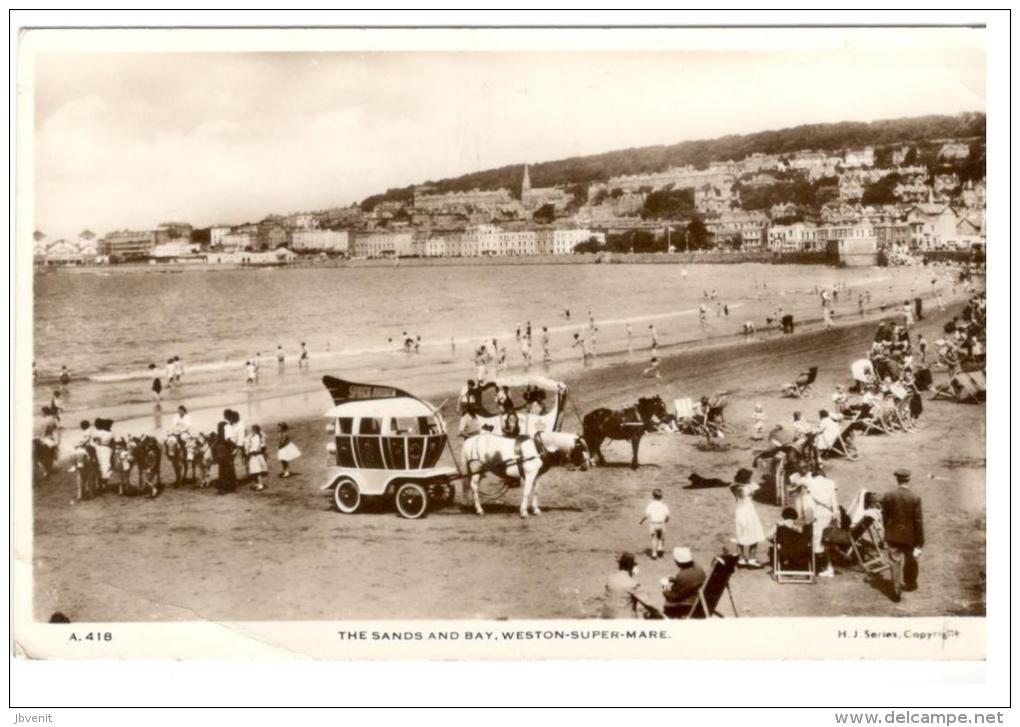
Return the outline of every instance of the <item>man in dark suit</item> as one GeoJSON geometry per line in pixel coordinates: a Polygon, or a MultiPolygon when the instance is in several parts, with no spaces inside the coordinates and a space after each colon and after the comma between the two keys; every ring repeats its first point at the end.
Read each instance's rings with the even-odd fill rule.
{"type": "Polygon", "coordinates": [[[678,567],[676,575],[670,579],[664,578],[661,583],[665,602],[663,613],[668,618],[679,618],[687,615],[697,601],[699,591],[706,579],[705,571],[694,563],[690,549],[685,547],[676,547],[673,551],[673,557],[678,567]]]}
{"type": "Polygon", "coordinates": [[[894,471],[898,487],[884,495],[882,501],[882,510],[886,541],[889,547],[893,593],[893,601],[900,602],[902,591],[913,591],[917,589],[918,569],[917,559],[920,555],[924,542],[923,520],[921,499],[910,490],[911,471],[904,469],[894,471]]]}

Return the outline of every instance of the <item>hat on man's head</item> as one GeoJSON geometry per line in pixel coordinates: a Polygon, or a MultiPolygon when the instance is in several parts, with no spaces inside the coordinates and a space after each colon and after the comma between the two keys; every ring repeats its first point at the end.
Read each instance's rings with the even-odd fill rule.
{"type": "Polygon", "coordinates": [[[635,556],[629,552],[623,552],[618,559],[618,566],[620,570],[631,571],[636,564],[635,556]]]}
{"type": "Polygon", "coordinates": [[[736,474],[734,480],[734,484],[748,484],[751,482],[752,474],[751,470],[744,468],[740,468],[736,474]]]}
{"type": "Polygon", "coordinates": [[[901,468],[894,471],[894,475],[898,481],[906,481],[910,479],[912,474],[909,469],[901,468]]]}
{"type": "Polygon", "coordinates": [[[675,561],[678,565],[683,565],[693,563],[693,558],[690,548],[679,546],[673,549],[672,554],[675,561]]]}

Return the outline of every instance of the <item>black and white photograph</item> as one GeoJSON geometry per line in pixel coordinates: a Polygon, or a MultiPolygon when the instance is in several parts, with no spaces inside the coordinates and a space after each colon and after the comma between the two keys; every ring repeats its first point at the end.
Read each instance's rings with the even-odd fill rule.
{"type": "MultiPolygon", "coordinates": [[[[14,632],[61,634],[59,658],[106,658],[99,644],[86,656],[66,643],[76,624],[119,624],[140,630],[229,623],[322,626],[318,656],[360,639],[357,655],[483,657],[483,647],[513,659],[570,639],[577,658],[648,647],[657,659],[706,656],[692,648],[727,628],[720,658],[780,657],[801,624],[824,634],[801,653],[812,658],[984,659],[987,605],[986,352],[1006,343],[987,340],[986,255],[1008,230],[989,225],[986,34],[982,27],[667,28],[571,35],[565,31],[428,31],[29,29],[20,36],[17,206],[19,383],[15,448],[28,457],[13,492],[19,614],[14,632]],[[870,618],[897,640],[867,644],[851,632],[870,618]]],[[[163,644],[160,657],[192,658],[199,644],[163,644]]]]}

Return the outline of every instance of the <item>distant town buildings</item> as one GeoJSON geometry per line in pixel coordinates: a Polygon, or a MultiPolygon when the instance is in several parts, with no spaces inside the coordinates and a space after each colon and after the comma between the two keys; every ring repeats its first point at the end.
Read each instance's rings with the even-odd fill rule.
{"type": "Polygon", "coordinates": [[[680,240],[679,232],[697,217],[707,230],[709,243],[719,249],[783,253],[828,251],[859,263],[880,250],[966,249],[985,246],[986,181],[974,177],[971,165],[960,163],[972,154],[970,140],[946,139],[940,141],[835,150],[804,149],[773,154],[758,152],[739,159],[720,159],[696,166],[688,164],[634,174],[612,175],[581,186],[533,186],[531,165],[520,167],[520,193],[506,188],[441,191],[443,185],[422,185],[368,204],[268,215],[258,221],[196,229],[186,221],[161,222],[150,230],[117,230],[98,237],[88,229],[71,239],[46,240],[42,231],[33,236],[33,259],[37,264],[66,265],[172,260],[274,265],[304,255],[352,256],[362,258],[569,255],[584,243],[641,239],[680,240]],[[650,194],[684,192],[658,196],[653,207],[648,206],[650,194]]]}

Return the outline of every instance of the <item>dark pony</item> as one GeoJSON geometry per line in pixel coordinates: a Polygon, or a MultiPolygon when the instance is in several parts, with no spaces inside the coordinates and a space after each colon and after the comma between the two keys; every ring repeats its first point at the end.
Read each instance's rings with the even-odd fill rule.
{"type": "Polygon", "coordinates": [[[656,430],[657,424],[668,417],[667,407],[663,399],[658,396],[640,398],[636,404],[621,410],[612,410],[605,408],[600,408],[587,413],[583,419],[583,437],[599,465],[606,464],[600,449],[604,440],[630,440],[633,453],[631,467],[635,470],[639,465],[638,456],[640,441],[644,433],[656,430]]]}
{"type": "Polygon", "coordinates": [[[149,489],[151,497],[157,497],[162,487],[160,470],[162,458],[162,451],[157,439],[149,435],[144,435],[140,437],[132,437],[129,442],[128,447],[138,470],[140,489],[149,489]]]}

